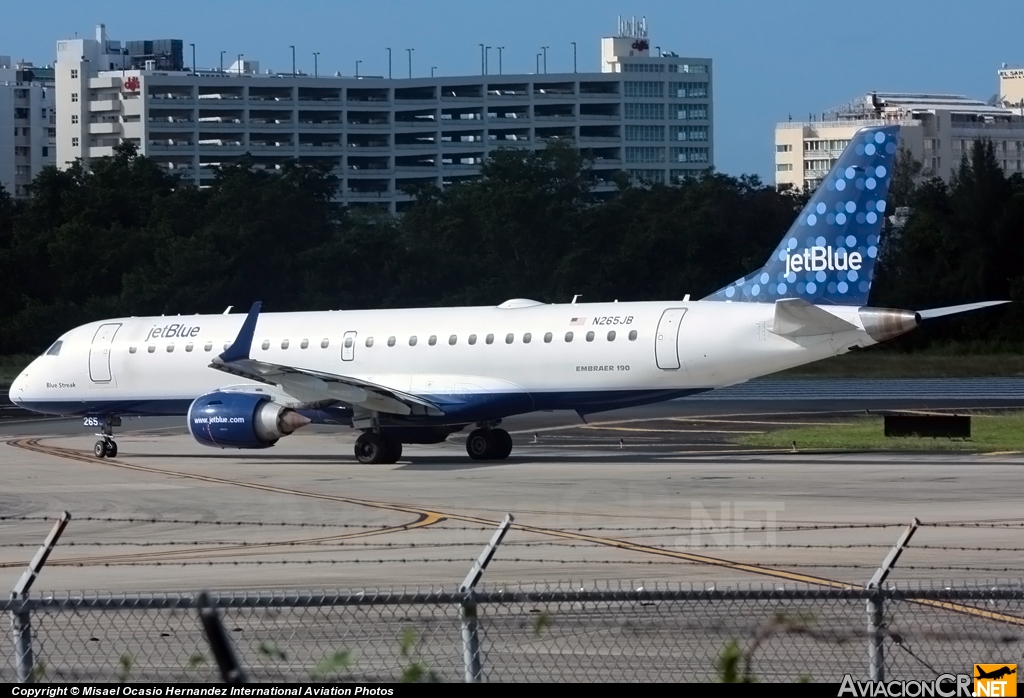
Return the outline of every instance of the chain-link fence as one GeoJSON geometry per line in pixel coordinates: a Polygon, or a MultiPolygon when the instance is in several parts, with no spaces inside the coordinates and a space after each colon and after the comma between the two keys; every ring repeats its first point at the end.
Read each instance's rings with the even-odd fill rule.
{"type": "MultiPolygon", "coordinates": [[[[751,678],[761,681],[840,681],[845,673],[861,679],[872,676],[869,656],[873,652],[887,679],[931,679],[942,673],[971,673],[973,663],[1020,662],[1024,649],[1024,582],[868,590],[824,587],[650,588],[616,584],[583,589],[561,586],[477,591],[474,595],[440,592],[246,592],[210,594],[208,604],[216,611],[250,681],[327,681],[466,680],[468,638],[477,643],[482,681],[715,681],[751,678]],[[881,626],[870,625],[872,604],[881,604],[881,626]],[[476,630],[465,622],[475,606],[476,630]]],[[[0,604],[15,622],[0,647],[0,681],[17,681],[20,670],[36,681],[219,681],[221,676],[198,612],[196,594],[124,595],[97,594],[80,596],[39,595],[0,604]]]]}

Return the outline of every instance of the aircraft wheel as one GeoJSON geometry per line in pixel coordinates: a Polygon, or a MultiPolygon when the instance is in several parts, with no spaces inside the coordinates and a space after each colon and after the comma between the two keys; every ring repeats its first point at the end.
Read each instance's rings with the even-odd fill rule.
{"type": "Polygon", "coordinates": [[[387,439],[379,434],[371,432],[364,432],[357,440],[355,444],[355,455],[358,461],[363,464],[378,464],[387,462],[387,457],[390,452],[387,439]]]}
{"type": "Polygon", "coordinates": [[[116,442],[110,440],[105,442],[105,453],[106,457],[111,458],[115,458],[118,452],[118,448],[116,442]]]}
{"type": "Polygon", "coordinates": [[[107,449],[106,442],[102,440],[95,442],[94,449],[94,455],[98,458],[104,458],[107,454],[107,449]]]}
{"type": "Polygon", "coordinates": [[[491,432],[491,437],[494,444],[494,449],[491,458],[495,460],[502,460],[507,458],[511,453],[513,449],[513,445],[512,438],[506,430],[502,429],[493,429],[491,432]]]}
{"type": "Polygon", "coordinates": [[[491,436],[491,432],[484,429],[475,429],[468,437],[466,443],[466,449],[469,456],[474,460],[485,460],[490,458],[494,448],[494,441],[491,436]]]}

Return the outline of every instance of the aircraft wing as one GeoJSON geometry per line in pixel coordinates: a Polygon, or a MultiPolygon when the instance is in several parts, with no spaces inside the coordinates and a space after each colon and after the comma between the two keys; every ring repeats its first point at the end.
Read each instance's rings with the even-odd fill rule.
{"type": "Polygon", "coordinates": [[[256,301],[252,307],[234,343],[212,361],[209,368],[277,387],[301,403],[314,403],[334,400],[359,406],[372,411],[403,415],[441,416],[445,413],[436,404],[413,395],[357,378],[255,360],[249,357],[261,303],[256,301]]]}
{"type": "Polygon", "coordinates": [[[857,329],[855,325],[804,300],[798,298],[778,299],[775,304],[775,315],[771,331],[775,334],[786,337],[816,336],[857,329]]]}

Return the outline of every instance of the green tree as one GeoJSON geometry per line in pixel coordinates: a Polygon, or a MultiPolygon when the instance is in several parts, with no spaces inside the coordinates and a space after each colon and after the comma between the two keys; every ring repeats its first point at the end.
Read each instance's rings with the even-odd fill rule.
{"type": "Polygon", "coordinates": [[[923,163],[915,158],[908,148],[901,146],[896,155],[890,184],[888,200],[889,208],[893,209],[910,205],[922,174],[923,168],[923,163]]]}

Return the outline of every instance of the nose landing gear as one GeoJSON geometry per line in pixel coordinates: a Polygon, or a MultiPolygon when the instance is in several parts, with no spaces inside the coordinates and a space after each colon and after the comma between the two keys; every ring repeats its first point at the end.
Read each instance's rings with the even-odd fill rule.
{"type": "Polygon", "coordinates": [[[102,458],[106,457],[113,458],[117,456],[118,448],[113,436],[113,427],[117,427],[121,426],[121,418],[116,416],[107,416],[103,418],[102,432],[95,435],[102,438],[94,444],[94,455],[98,458],[102,458]]]}

